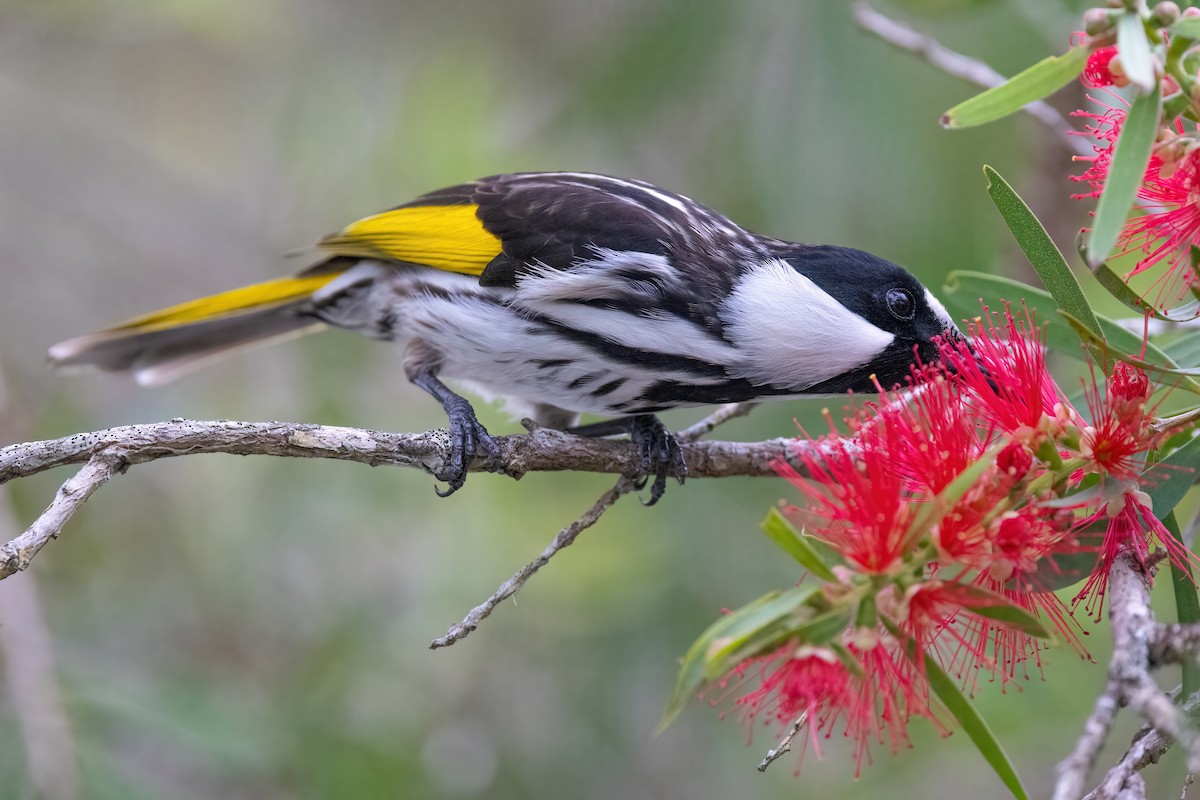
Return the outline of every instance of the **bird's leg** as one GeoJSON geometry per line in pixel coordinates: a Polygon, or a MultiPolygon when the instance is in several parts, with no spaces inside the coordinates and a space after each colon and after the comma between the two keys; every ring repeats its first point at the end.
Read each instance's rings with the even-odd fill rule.
{"type": "Polygon", "coordinates": [[[628,434],[639,456],[639,471],[642,476],[637,489],[643,488],[651,475],[655,478],[651,486],[649,500],[643,500],[644,505],[652,506],[664,495],[667,477],[675,477],[682,486],[688,473],[681,449],[675,438],[662,422],[654,414],[641,414],[628,417],[609,420],[567,429],[569,433],[587,437],[601,437],[622,434],[628,434]]]}
{"type": "Polygon", "coordinates": [[[409,374],[410,381],[437,399],[447,414],[450,439],[450,459],[447,467],[434,475],[438,480],[447,482],[449,488],[443,491],[435,486],[436,493],[444,498],[463,486],[469,466],[481,449],[485,455],[490,457],[498,454],[497,445],[477,417],[469,401],[455,393],[437,378],[434,369],[426,368],[414,371],[409,374]]]}

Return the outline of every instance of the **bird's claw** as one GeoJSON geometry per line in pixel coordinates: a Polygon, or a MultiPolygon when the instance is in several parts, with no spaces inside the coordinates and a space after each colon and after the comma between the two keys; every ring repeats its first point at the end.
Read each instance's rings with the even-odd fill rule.
{"type": "Polygon", "coordinates": [[[449,421],[448,427],[450,438],[449,459],[445,468],[435,473],[437,479],[448,484],[445,490],[435,486],[435,492],[441,497],[448,497],[463,486],[471,464],[479,454],[489,459],[498,456],[499,448],[484,426],[477,420],[474,410],[468,401],[457,397],[458,402],[451,402],[446,409],[449,421]]]}
{"type": "Polygon", "coordinates": [[[639,458],[639,476],[634,486],[640,491],[649,481],[650,477],[655,478],[650,485],[650,497],[642,500],[644,506],[653,506],[664,495],[668,477],[675,477],[680,485],[684,484],[687,473],[687,466],[677,440],[660,420],[652,415],[641,415],[629,418],[628,431],[639,458]]]}

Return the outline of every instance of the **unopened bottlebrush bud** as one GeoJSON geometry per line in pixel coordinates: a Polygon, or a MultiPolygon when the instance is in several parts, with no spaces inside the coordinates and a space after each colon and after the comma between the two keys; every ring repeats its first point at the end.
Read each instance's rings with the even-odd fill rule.
{"type": "Polygon", "coordinates": [[[1154,7],[1152,18],[1152,23],[1159,27],[1167,27],[1174,23],[1180,16],[1180,8],[1176,3],[1169,0],[1163,0],[1154,7]]]}
{"type": "Polygon", "coordinates": [[[1192,17],[1200,16],[1200,8],[1194,7],[1188,7],[1182,11],[1181,16],[1185,18],[1192,17]]]}
{"type": "Polygon", "coordinates": [[[1027,447],[1020,443],[1014,441],[1005,446],[997,455],[996,465],[1000,472],[1015,482],[1020,480],[1028,473],[1032,466],[1033,460],[1032,454],[1027,447]]]}
{"type": "Polygon", "coordinates": [[[1108,32],[1112,27],[1112,16],[1108,10],[1101,8],[1091,8],[1084,12],[1083,19],[1083,26],[1085,33],[1091,36],[1096,36],[1108,32]]]}

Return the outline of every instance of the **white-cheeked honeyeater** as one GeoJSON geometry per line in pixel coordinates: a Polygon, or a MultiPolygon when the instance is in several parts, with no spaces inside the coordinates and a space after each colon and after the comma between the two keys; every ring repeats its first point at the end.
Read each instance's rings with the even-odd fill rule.
{"type": "Polygon", "coordinates": [[[686,197],[640,181],[583,173],[560,172],[498,175],[436,191],[382,213],[362,219],[318,242],[322,260],[298,274],[173,306],[51,347],[52,364],[132,372],[140,383],[158,384],[238,349],[329,327],[348,329],[401,346],[406,377],[440,401],[449,418],[452,458],[439,479],[448,483],[447,494],[461,487],[473,457],[494,453],[495,445],[468,402],[442,382],[442,378],[524,402],[526,412],[544,424],[588,435],[629,434],[638,448],[643,474],[654,479],[649,502],[661,497],[668,476],[683,479],[686,469],[678,447],[655,413],[674,407],[871,390],[904,381],[913,362],[937,360],[936,337],[958,337],[958,329],[938,300],[905,269],[866,252],[839,246],[801,244],[755,234],[686,197]],[[580,412],[612,417],[607,421],[572,429],[580,412]]]}

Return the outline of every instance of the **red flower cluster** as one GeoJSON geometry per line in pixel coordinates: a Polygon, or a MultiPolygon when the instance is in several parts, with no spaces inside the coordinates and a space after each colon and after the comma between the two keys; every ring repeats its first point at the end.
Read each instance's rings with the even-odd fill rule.
{"type": "Polygon", "coordinates": [[[926,658],[973,687],[982,672],[1008,683],[1032,660],[1039,665],[1047,631],[1053,631],[1085,657],[1078,624],[1052,590],[1056,575],[1056,558],[1081,552],[1077,534],[1109,520],[1094,573],[1076,599],[1095,611],[1103,601],[1104,575],[1120,547],[1146,557],[1152,532],[1175,560],[1188,561],[1192,556],[1161,528],[1138,484],[1145,452],[1162,444],[1147,407],[1152,385],[1141,370],[1117,363],[1104,389],[1090,388],[1087,419],[1072,407],[1047,370],[1039,332],[1028,315],[1007,311],[999,321],[988,314],[971,326],[972,344],[944,342],[939,365],[915,369],[910,392],[885,392],[848,421],[849,435],[832,434],[797,452],[798,469],[782,463],[776,467],[804,496],[805,504],[786,513],[838,556],[818,601],[822,610],[844,608],[852,623],[840,636],[813,642],[800,635],[772,652],[744,661],[729,678],[761,683],[738,702],[745,715],[789,724],[803,715],[812,745],[838,731],[852,740],[859,765],[870,758],[869,744],[887,741],[893,750],[907,744],[906,725],[914,715],[931,718],[926,658]]]}
{"type": "MultiPolygon", "coordinates": [[[[1197,280],[1191,261],[1191,248],[1200,244],[1200,144],[1196,125],[1181,118],[1163,120],[1154,151],[1146,168],[1136,196],[1144,212],[1128,220],[1118,241],[1117,255],[1140,251],[1143,255],[1129,275],[1137,275],[1160,263],[1167,265],[1156,283],[1152,301],[1166,308],[1174,305],[1197,280]]],[[[1100,113],[1078,110],[1072,115],[1087,119],[1083,133],[1096,139],[1093,156],[1076,157],[1090,165],[1082,174],[1070,176],[1073,181],[1086,183],[1091,191],[1072,195],[1072,199],[1099,198],[1107,179],[1117,140],[1127,115],[1126,109],[1098,102],[1106,109],[1100,113]]],[[[1080,80],[1088,88],[1122,86],[1128,83],[1120,71],[1115,46],[1103,46],[1092,52],[1080,80]]],[[[1178,92],[1178,84],[1168,74],[1162,78],[1163,96],[1178,92]]],[[[1122,105],[1126,102],[1114,94],[1114,101],[1122,105]]]]}

